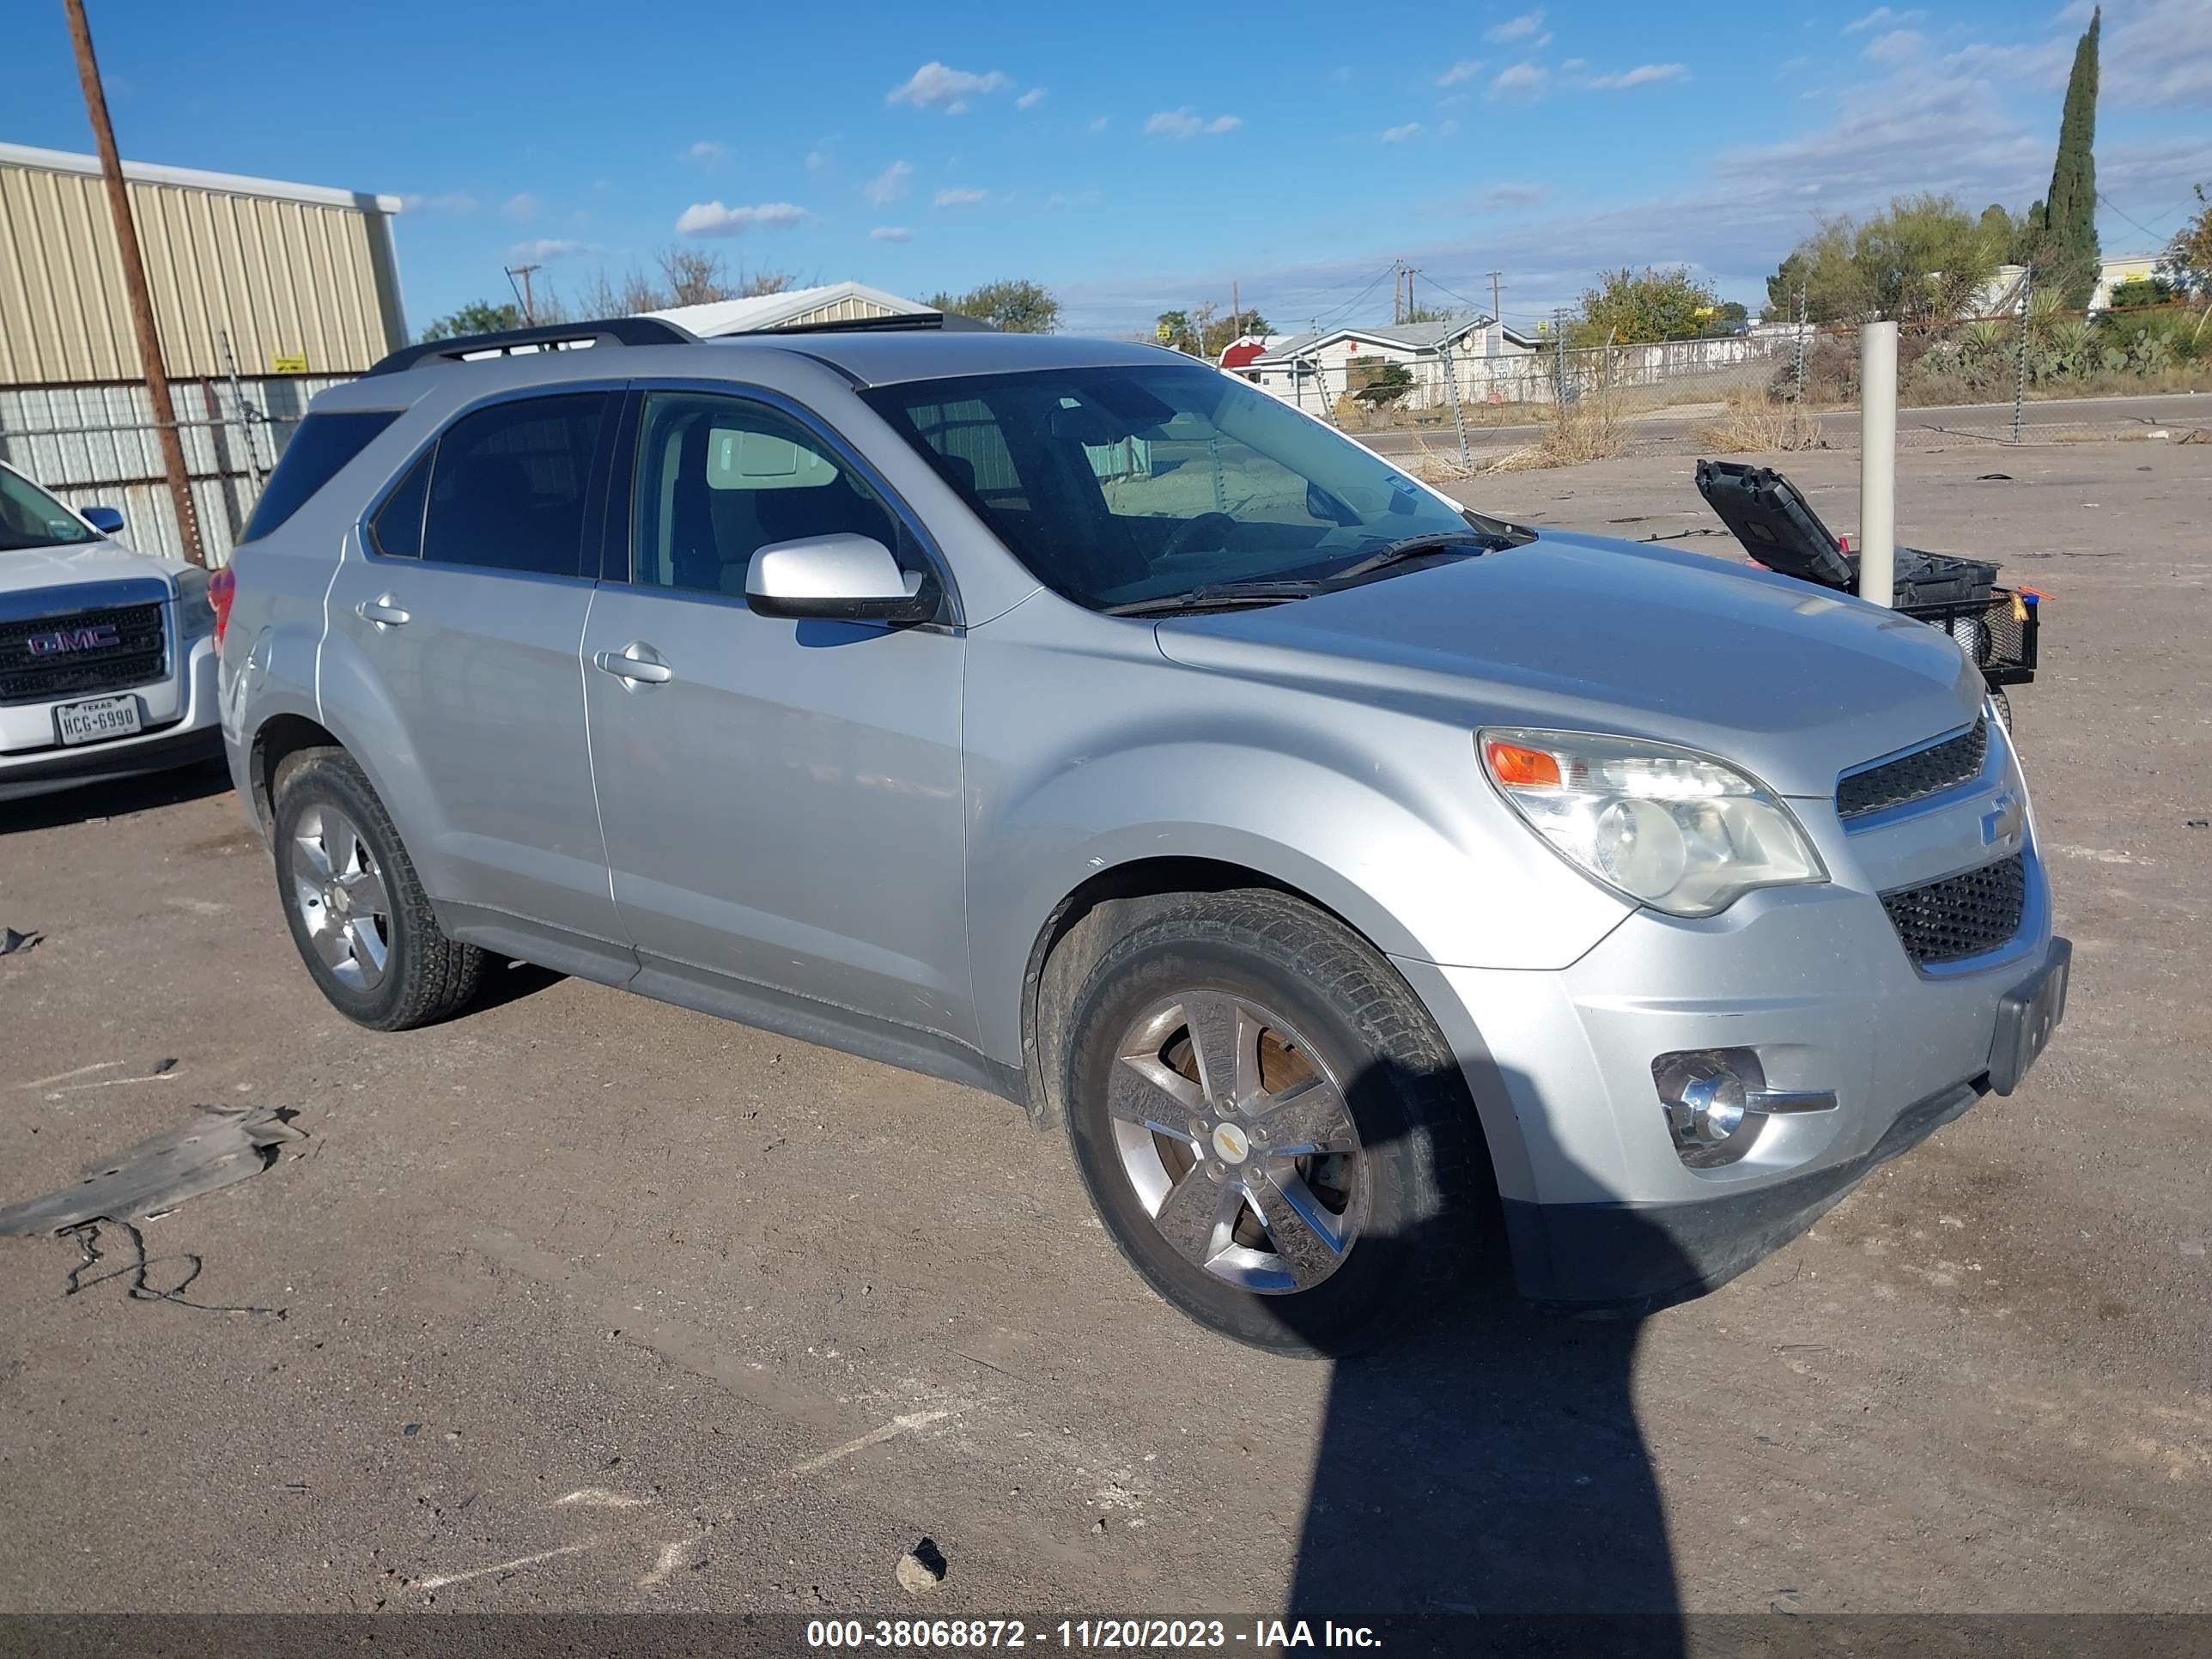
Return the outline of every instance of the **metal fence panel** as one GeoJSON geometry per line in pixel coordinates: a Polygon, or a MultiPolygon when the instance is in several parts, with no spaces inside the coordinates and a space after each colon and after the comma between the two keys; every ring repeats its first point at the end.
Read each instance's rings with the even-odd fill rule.
{"type": "MultiPolygon", "coordinates": [[[[112,506],[125,514],[125,541],[138,550],[171,558],[182,558],[182,544],[167,486],[152,400],[143,383],[0,388],[0,457],[72,507],[112,506]]],[[[240,380],[182,380],[173,382],[179,431],[205,551],[211,566],[223,563],[249,517],[263,482],[316,393],[353,378],[341,375],[240,380]]]]}

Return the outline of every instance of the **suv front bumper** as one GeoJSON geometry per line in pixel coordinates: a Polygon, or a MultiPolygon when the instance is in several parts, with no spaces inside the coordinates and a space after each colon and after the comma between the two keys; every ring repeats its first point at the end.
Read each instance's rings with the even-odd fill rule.
{"type": "Polygon", "coordinates": [[[1467,969],[1399,961],[1457,1054],[1479,1105],[1497,1172],[1517,1283],[1531,1299],[1650,1308],[1698,1294],[1729,1279],[1801,1232],[1870,1170],[1959,1116],[1988,1090],[2001,1004],[2066,946],[2051,935],[2047,881],[2031,846],[2024,925],[2008,945],[1981,959],[1933,971],[1916,970],[1874,894],[1832,884],[1755,893],[1719,917],[1688,922],[1639,912],[1572,967],[1554,973],[1467,969]],[[1833,1092],[1836,1109],[1771,1118],[1742,1160],[1716,1169],[1691,1169],[1677,1153],[1651,1069],[1660,1054],[1703,1048],[1753,1048],[1774,1090],[1833,1092]]]}

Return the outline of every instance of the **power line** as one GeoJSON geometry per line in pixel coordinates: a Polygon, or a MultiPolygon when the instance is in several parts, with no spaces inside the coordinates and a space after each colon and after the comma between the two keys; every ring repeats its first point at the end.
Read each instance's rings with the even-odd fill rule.
{"type": "Polygon", "coordinates": [[[1395,264],[1384,266],[1364,288],[1350,301],[1340,306],[1312,319],[1315,331],[1318,331],[1322,322],[1332,322],[1356,308],[1387,277],[1394,275],[1397,268],[1395,264]]]}
{"type": "Polygon", "coordinates": [[[2132,217],[2121,209],[2102,192],[2098,191],[2097,200],[2144,234],[2160,240],[2162,245],[2166,239],[2163,233],[2154,231],[2132,217]]]}

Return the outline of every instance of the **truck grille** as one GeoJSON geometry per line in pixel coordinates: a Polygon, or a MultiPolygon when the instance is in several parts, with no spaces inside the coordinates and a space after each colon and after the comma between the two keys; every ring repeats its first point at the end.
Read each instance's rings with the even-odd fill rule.
{"type": "Polygon", "coordinates": [[[1987,746],[1986,717],[1979,717],[1969,732],[1891,761],[1846,775],[1838,784],[1836,799],[1839,816],[1846,821],[1929,797],[1976,778],[1983,769],[1987,746]]]}
{"type": "Polygon", "coordinates": [[[161,679],[167,666],[163,605],[150,603],[82,611],[61,616],[0,622],[0,704],[20,704],[121,690],[161,679]]]}
{"type": "Polygon", "coordinates": [[[2001,947],[2019,934],[2025,912],[2026,881],[2024,854],[2016,854],[2004,860],[1949,878],[1883,894],[1881,898],[1907,955],[1917,965],[1927,966],[1966,959],[2001,947]]]}

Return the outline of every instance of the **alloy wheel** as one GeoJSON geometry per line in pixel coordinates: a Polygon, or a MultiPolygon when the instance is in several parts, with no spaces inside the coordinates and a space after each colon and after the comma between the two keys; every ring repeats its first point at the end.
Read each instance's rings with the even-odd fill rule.
{"type": "Polygon", "coordinates": [[[340,810],[319,804],[307,807],[295,823],[290,866],[294,896],[317,956],[341,984],[355,991],[370,991],[382,981],[387,967],[392,935],[390,897],[373,852],[353,822],[340,810]]]}
{"type": "Polygon", "coordinates": [[[1368,1210],[1367,1169],[1343,1086],[1285,1018],[1250,998],[1223,990],[1190,990],[1156,1003],[1133,1023],[1116,1050],[1106,1102],[1122,1171],[1154,1227],[1186,1261],[1246,1291],[1278,1295],[1310,1290],[1333,1274],[1349,1255],[1368,1210]]]}

